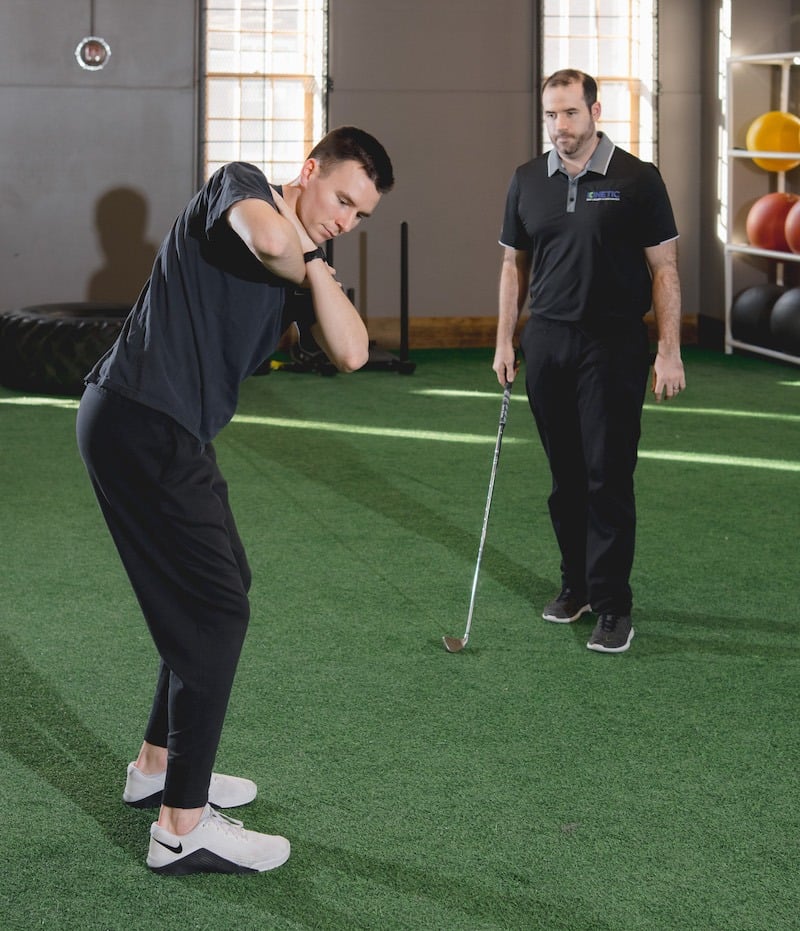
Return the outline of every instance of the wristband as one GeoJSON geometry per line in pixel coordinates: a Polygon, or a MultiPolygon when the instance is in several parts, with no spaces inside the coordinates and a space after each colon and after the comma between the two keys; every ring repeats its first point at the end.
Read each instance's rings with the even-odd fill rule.
{"type": "Polygon", "coordinates": [[[319,245],[317,248],[311,251],[307,252],[303,254],[303,259],[306,264],[318,258],[322,259],[324,261],[326,260],[326,256],[324,250],[319,245]]]}

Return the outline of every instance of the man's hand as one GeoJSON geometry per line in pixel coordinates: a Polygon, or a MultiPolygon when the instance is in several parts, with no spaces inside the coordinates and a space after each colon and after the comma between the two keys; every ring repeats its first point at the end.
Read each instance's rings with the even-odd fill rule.
{"type": "Polygon", "coordinates": [[[659,352],[656,356],[653,366],[652,388],[656,402],[673,398],[686,388],[686,382],[683,364],[679,353],[664,355],[659,352]]]}
{"type": "Polygon", "coordinates": [[[274,187],[269,186],[276,206],[281,215],[285,219],[294,227],[300,241],[301,249],[303,253],[311,251],[317,248],[317,244],[312,240],[297,216],[295,211],[277,191],[274,187]]]}
{"type": "Polygon", "coordinates": [[[513,383],[518,368],[518,364],[512,344],[508,345],[498,346],[496,350],[492,367],[496,374],[500,384],[504,387],[506,383],[513,383]]]}

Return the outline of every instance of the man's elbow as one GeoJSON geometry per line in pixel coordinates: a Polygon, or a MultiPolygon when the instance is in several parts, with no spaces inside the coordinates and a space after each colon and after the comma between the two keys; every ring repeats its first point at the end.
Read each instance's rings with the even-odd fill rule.
{"type": "Polygon", "coordinates": [[[345,373],[350,373],[360,369],[369,361],[369,348],[368,347],[355,347],[339,357],[336,361],[336,366],[339,371],[345,373]]]}
{"type": "Polygon", "coordinates": [[[326,339],[324,331],[319,323],[315,322],[311,331],[314,338],[317,343],[337,370],[343,373],[348,373],[356,371],[364,366],[369,359],[369,337],[366,328],[363,324],[359,324],[357,330],[346,335],[341,333],[331,339],[326,339]]]}
{"type": "Polygon", "coordinates": [[[292,245],[288,238],[280,232],[266,231],[259,231],[253,235],[249,244],[251,249],[261,263],[267,267],[276,262],[286,261],[297,249],[293,250],[292,245]]]}

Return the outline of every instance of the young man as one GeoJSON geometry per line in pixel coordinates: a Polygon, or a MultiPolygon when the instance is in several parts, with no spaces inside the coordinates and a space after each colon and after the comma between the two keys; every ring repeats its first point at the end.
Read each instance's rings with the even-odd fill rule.
{"type": "Polygon", "coordinates": [[[234,162],[217,171],[184,209],[162,244],[149,279],[116,342],[88,376],[76,423],[79,447],[103,513],[161,658],[155,698],[138,759],[129,765],[123,800],[132,806],[162,806],[151,833],[147,864],[156,872],[180,874],[202,871],[258,873],[281,865],[291,850],[285,838],[250,831],[215,810],[245,804],[256,797],[255,783],[211,772],[249,616],[250,570],[228,501],[227,487],[216,462],[212,440],[234,415],[240,383],[271,355],[290,322],[311,331],[330,359],[343,371],[357,370],[368,360],[368,337],[364,324],[326,264],[320,244],[351,230],[372,213],[394,182],[391,160],[376,138],[352,126],[330,132],[310,153],[294,182],[277,189],[252,165],[234,162]]]}
{"type": "Polygon", "coordinates": [[[545,80],[542,97],[546,126],[554,149],[518,168],[510,185],[500,243],[505,248],[500,281],[498,330],[493,368],[502,384],[515,378],[513,336],[520,313],[528,298],[531,314],[521,337],[529,402],[552,473],[550,515],[561,554],[562,592],[544,608],[543,618],[556,623],[571,623],[590,610],[599,616],[587,648],[608,654],[626,651],[633,637],[631,577],[636,522],[633,480],[649,364],[648,334],[642,318],[652,305],[659,336],[652,385],[656,400],[676,397],[686,386],[680,351],[680,287],[677,269],[676,228],[667,193],[657,168],[616,147],[596,126],[601,110],[593,77],[568,68],[545,80]]]}

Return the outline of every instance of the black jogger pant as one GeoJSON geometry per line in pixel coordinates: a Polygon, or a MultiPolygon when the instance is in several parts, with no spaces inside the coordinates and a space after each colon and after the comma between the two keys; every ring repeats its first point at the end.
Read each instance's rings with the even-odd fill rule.
{"type": "Polygon", "coordinates": [[[533,315],[524,327],[521,342],[526,368],[526,386],[531,407],[551,469],[552,487],[549,503],[551,519],[561,553],[562,584],[588,599],[595,613],[628,614],[633,606],[629,581],[634,556],[636,521],[634,482],[643,403],[649,368],[649,347],[646,327],[640,320],[608,322],[601,329],[547,320],[533,315]]]}
{"type": "Polygon", "coordinates": [[[249,619],[250,571],[228,502],[227,486],[219,470],[212,444],[205,445],[166,415],[97,386],[87,386],[77,416],[78,445],[100,505],[162,661],[145,740],[169,751],[163,803],[172,807],[193,808],[206,805],[211,774],[232,685],[249,619]]]}

